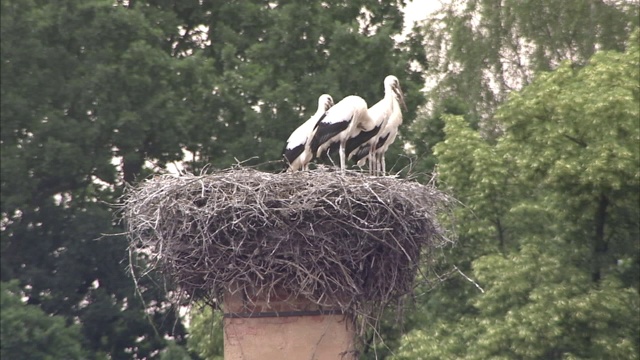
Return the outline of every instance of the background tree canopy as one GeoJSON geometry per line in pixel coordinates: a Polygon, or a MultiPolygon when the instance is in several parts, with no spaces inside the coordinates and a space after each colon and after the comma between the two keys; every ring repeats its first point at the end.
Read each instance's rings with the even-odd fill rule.
{"type": "Polygon", "coordinates": [[[319,94],[329,93],[337,100],[354,93],[373,103],[382,97],[384,75],[399,76],[408,107],[400,137],[389,152],[387,162],[401,168],[411,156],[414,169],[430,173],[437,162],[441,185],[464,203],[457,215],[459,246],[446,251],[447,262],[461,268],[487,291],[483,294],[465,279],[454,277],[438,289],[420,293],[401,327],[392,315],[382,326],[386,346],[367,347],[362,357],[433,358],[638,358],[639,208],[639,115],[638,35],[629,36],[638,25],[637,2],[580,1],[452,1],[404,37],[398,37],[403,28],[402,1],[336,0],[305,2],[279,1],[82,1],[0,0],[0,36],[1,202],[2,357],[32,359],[59,358],[120,359],[212,359],[220,355],[220,332],[206,325],[214,322],[213,314],[196,312],[188,330],[168,299],[173,295],[156,273],[142,278],[137,293],[127,265],[127,242],[113,212],[124,185],[173,168],[177,160],[196,173],[208,165],[221,168],[249,159],[266,171],[279,170],[280,151],[290,132],[314,112],[319,94]],[[422,92],[426,78],[434,80],[432,90],[422,92]]]}
{"type": "Polygon", "coordinates": [[[425,318],[433,319],[429,326],[412,330],[404,339],[397,359],[488,358],[565,359],[638,358],[640,341],[637,335],[640,327],[638,285],[640,277],[638,200],[640,196],[639,150],[640,130],[640,54],[636,30],[626,52],[604,51],[596,53],[583,68],[566,62],[552,72],[541,74],[521,92],[515,93],[497,110],[496,117],[504,127],[504,134],[494,142],[486,141],[459,116],[445,116],[445,140],[436,146],[441,182],[453,191],[467,207],[459,210],[458,231],[462,245],[455,257],[456,261],[467,264],[469,271],[485,287],[486,293],[467,292],[461,301],[453,304],[444,302],[459,291],[461,283],[449,282],[422,305],[425,318]]]}

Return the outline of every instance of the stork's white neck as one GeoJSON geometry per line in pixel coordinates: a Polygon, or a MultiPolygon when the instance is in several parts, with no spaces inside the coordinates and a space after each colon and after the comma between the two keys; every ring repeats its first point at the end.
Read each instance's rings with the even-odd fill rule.
{"type": "Polygon", "coordinates": [[[393,89],[389,86],[385,86],[385,92],[384,101],[390,103],[390,106],[393,112],[400,109],[400,103],[398,99],[397,95],[393,89]]]}

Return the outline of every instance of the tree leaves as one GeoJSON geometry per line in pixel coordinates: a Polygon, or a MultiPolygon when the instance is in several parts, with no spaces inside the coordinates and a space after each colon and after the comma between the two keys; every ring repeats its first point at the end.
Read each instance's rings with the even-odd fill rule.
{"type": "MultiPolygon", "coordinates": [[[[2,0],[2,11],[1,158],[2,174],[2,280],[18,278],[29,303],[81,324],[84,344],[94,358],[107,354],[115,358],[155,356],[165,345],[165,336],[175,337],[178,345],[184,342],[184,329],[176,320],[154,273],[138,284],[143,300],[137,297],[124,262],[127,245],[110,204],[116,203],[124,183],[133,183],[192,154],[185,166],[196,173],[206,166],[224,167],[257,156],[253,164],[279,160],[283,141],[313,111],[319,94],[330,93],[337,100],[348,94],[360,94],[372,103],[383,97],[382,81],[387,74],[398,75],[407,94],[407,104],[414,109],[424,101],[419,91],[424,76],[407,65],[413,61],[424,62],[423,55],[404,52],[391,38],[402,30],[401,1],[382,4],[376,1],[295,3],[254,1],[232,2],[204,1],[121,1],[55,2],[2,0]]],[[[266,164],[265,168],[280,169],[280,164],[266,164]]]]}
{"type": "Polygon", "coordinates": [[[50,316],[36,306],[24,304],[20,299],[21,293],[17,281],[7,283],[3,282],[0,292],[2,309],[2,317],[0,321],[2,346],[0,350],[0,356],[7,358],[33,360],[58,358],[73,359],[84,359],[86,355],[82,348],[82,337],[80,333],[80,328],[77,324],[67,325],[63,316],[50,316]]]}
{"type": "MultiPolygon", "coordinates": [[[[487,141],[460,116],[444,116],[446,138],[435,147],[441,184],[450,189],[466,206],[459,210],[458,231],[462,247],[450,261],[464,264],[471,262],[472,277],[485,289],[485,293],[474,293],[444,313],[445,303],[428,302],[425,310],[437,319],[435,324],[413,330],[404,340],[398,358],[530,358],[549,359],[572,358],[638,358],[639,348],[636,335],[640,326],[636,313],[640,299],[638,295],[638,205],[640,179],[638,175],[640,129],[637,125],[640,106],[638,87],[640,80],[636,30],[625,52],[603,51],[596,53],[585,66],[578,67],[566,62],[553,72],[544,73],[498,108],[496,118],[504,127],[504,134],[494,141],[487,141]],[[465,347],[455,346],[454,342],[463,342],[465,347]]],[[[433,295],[434,299],[455,297],[461,286],[444,286],[433,295]]]]}
{"type": "MultiPolygon", "coordinates": [[[[581,1],[513,1],[499,2],[487,0],[450,1],[438,12],[425,21],[423,31],[426,40],[428,56],[437,85],[431,92],[432,98],[436,105],[451,96],[459,97],[469,105],[471,115],[490,121],[497,106],[503,102],[511,91],[518,90],[532,81],[536,72],[553,70],[564,61],[583,66],[597,50],[614,50],[621,51],[631,29],[638,25],[638,6],[627,2],[615,3],[596,1],[589,2],[581,1]]],[[[481,123],[489,133],[500,132],[499,122],[481,123]]]]}

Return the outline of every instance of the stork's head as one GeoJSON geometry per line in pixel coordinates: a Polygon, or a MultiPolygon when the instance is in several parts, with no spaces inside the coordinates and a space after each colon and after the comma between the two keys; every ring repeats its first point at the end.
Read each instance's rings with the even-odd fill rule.
{"type": "Polygon", "coordinates": [[[326,112],[326,111],[334,105],[334,102],[331,96],[327,94],[324,94],[319,97],[318,104],[318,109],[321,109],[326,112]]]}
{"type": "Polygon", "coordinates": [[[404,97],[403,92],[400,86],[398,78],[392,75],[388,75],[384,80],[385,92],[392,92],[397,101],[401,104],[405,111],[407,111],[406,105],[404,101],[404,97]]]}

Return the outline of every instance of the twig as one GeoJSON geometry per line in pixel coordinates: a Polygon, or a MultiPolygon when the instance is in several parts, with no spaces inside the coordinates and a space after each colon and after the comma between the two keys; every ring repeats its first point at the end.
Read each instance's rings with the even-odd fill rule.
{"type": "Polygon", "coordinates": [[[467,280],[473,284],[474,284],[476,288],[477,288],[483,293],[485,293],[484,289],[478,285],[475,281],[470,278],[460,270],[459,269],[458,267],[454,265],[454,269],[467,280]]]}
{"type": "MultiPolygon", "coordinates": [[[[434,179],[426,185],[392,176],[378,177],[355,171],[338,172],[322,167],[312,171],[272,174],[245,167],[239,162],[234,168],[205,174],[160,175],[126,189],[120,209],[130,243],[130,265],[140,264],[132,274],[137,287],[141,275],[160,270],[190,301],[218,304],[230,287],[246,295],[247,305],[259,298],[267,302],[284,291],[289,299],[304,298],[318,305],[336,308],[359,319],[360,330],[368,326],[378,336],[379,317],[384,307],[413,292],[415,275],[423,268],[433,284],[443,281],[434,271],[436,250],[451,242],[449,234],[439,223],[436,214],[450,215],[455,201],[435,188],[434,179]]],[[[484,292],[479,286],[456,268],[458,272],[484,292]]]]}

